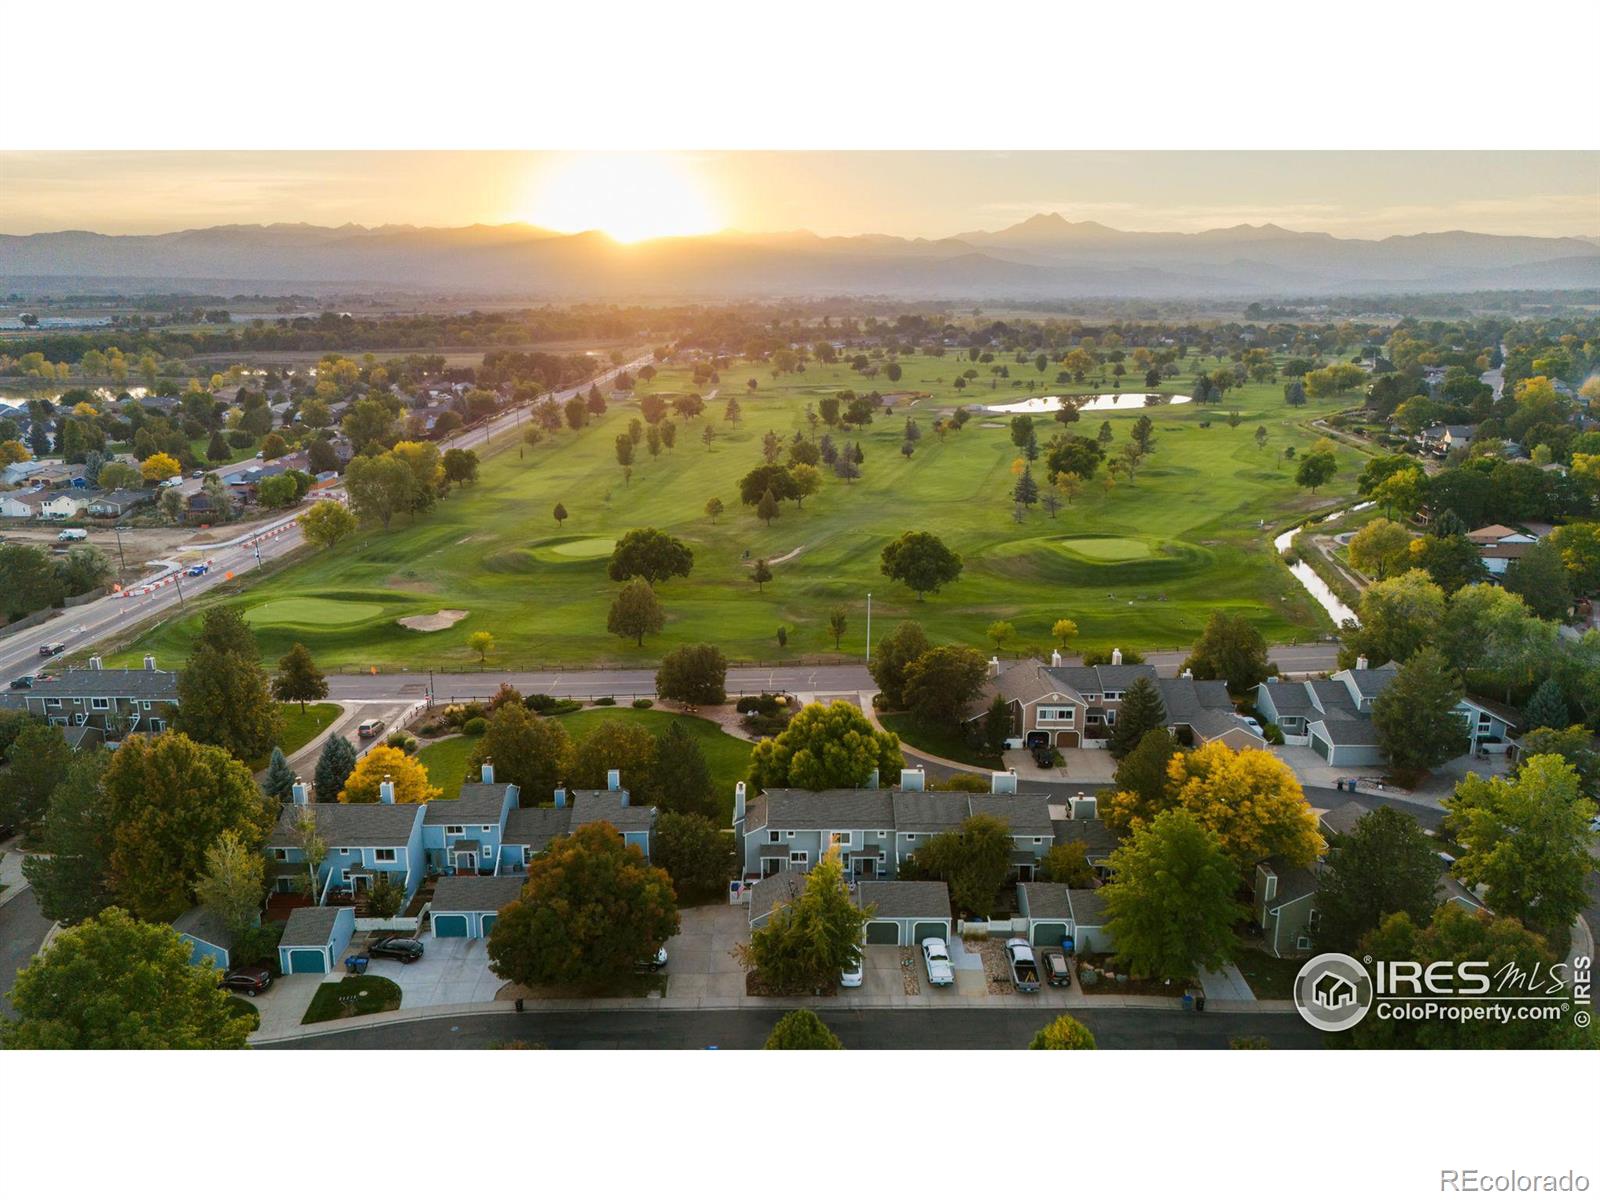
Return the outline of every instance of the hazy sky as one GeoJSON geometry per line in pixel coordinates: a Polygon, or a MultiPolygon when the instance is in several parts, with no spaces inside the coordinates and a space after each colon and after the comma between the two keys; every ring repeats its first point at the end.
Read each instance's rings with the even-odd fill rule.
{"type": "Polygon", "coordinates": [[[83,228],[108,233],[148,233],[219,224],[284,222],[445,225],[528,221],[558,228],[605,227],[628,237],[723,227],[760,231],[806,228],[822,234],[884,233],[933,237],[1008,224],[1039,211],[1053,211],[1126,229],[1198,230],[1248,221],[1359,237],[1455,229],[1507,234],[1600,235],[1600,152],[693,152],[626,156],[496,152],[121,152],[0,153],[0,234],[83,228]]]}

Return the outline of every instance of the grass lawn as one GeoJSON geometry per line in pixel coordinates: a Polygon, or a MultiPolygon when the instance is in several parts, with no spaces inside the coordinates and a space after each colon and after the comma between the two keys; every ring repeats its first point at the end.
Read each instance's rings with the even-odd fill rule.
{"type": "MultiPolygon", "coordinates": [[[[552,718],[566,726],[575,743],[600,723],[609,720],[641,725],[658,737],[674,722],[682,722],[698,740],[711,774],[715,796],[724,809],[724,820],[731,820],[733,790],[737,781],[748,778],[750,754],[753,744],[727,734],[715,724],[701,718],[678,715],[667,711],[601,707],[586,709],[552,718]]],[[[468,761],[477,738],[459,734],[432,744],[419,751],[418,757],[428,769],[430,780],[444,789],[447,797],[454,794],[452,789],[466,777],[468,761]]],[[[533,798],[533,803],[545,803],[549,797],[533,798]]]]}
{"type": "Polygon", "coordinates": [[[1235,956],[1234,963],[1248,983],[1252,991],[1258,999],[1292,999],[1294,981],[1304,959],[1280,959],[1257,949],[1243,949],[1235,956]]]}
{"type": "Polygon", "coordinates": [[[893,732],[907,745],[934,755],[986,769],[998,769],[1003,766],[1002,757],[991,755],[970,745],[960,732],[922,722],[915,715],[908,713],[879,714],[878,719],[885,728],[893,732]]]}
{"type": "MultiPolygon", "coordinates": [[[[898,385],[822,363],[775,379],[764,365],[737,362],[714,384],[695,389],[685,368],[668,366],[647,386],[659,394],[699,391],[708,398],[702,418],[677,422],[676,446],[653,457],[641,442],[628,482],[615,462],[615,439],[639,413],[638,398],[618,402],[582,431],[561,430],[536,447],[505,450],[484,461],[479,483],[458,490],[420,518],[397,517],[389,533],[370,526],[330,552],[311,554],[211,602],[242,604],[269,662],[303,640],[326,671],[472,666],[469,633],[486,629],[497,639],[489,670],[555,664],[652,662],[676,644],[714,641],[731,659],[768,661],[835,656],[826,621],[833,606],[846,607],[849,625],[838,656],[859,656],[865,648],[865,595],[873,593],[874,634],[914,617],[934,640],[983,644],[983,629],[997,618],[1016,624],[1019,649],[1047,645],[1050,625],[1064,615],[1079,623],[1078,649],[1186,647],[1214,610],[1243,614],[1272,642],[1309,638],[1331,626],[1269,547],[1274,527],[1350,495],[1364,455],[1339,445],[1339,476],[1315,495],[1298,488],[1279,454],[1288,445],[1303,453],[1319,436],[1308,423],[1353,404],[1353,395],[1287,408],[1280,383],[1251,384],[1231,391],[1222,406],[1171,405],[1082,415],[1068,432],[1095,438],[1104,420],[1119,446],[1142,414],[1154,421],[1156,444],[1133,480],[1106,487],[1104,471],[1053,519],[1037,507],[1019,523],[1013,518],[1014,447],[1004,417],[975,414],[963,432],[939,439],[932,424],[960,404],[1002,403],[1057,391],[1053,376],[1008,363],[1016,378],[989,384],[989,364],[913,355],[898,385]],[[830,435],[863,451],[862,478],[849,484],[826,473],[819,493],[766,524],[739,503],[737,480],[760,462],[762,437],[810,430],[805,408],[844,388],[908,393],[865,428],[830,435]],[[681,537],[695,553],[693,573],[659,586],[667,627],[640,647],[606,632],[606,612],[619,587],[605,576],[608,543],[630,529],[650,524],[681,537]],[[879,573],[880,548],[906,530],[933,530],[965,558],[962,578],[924,600],[879,573]],[[453,628],[423,633],[397,625],[397,618],[449,608],[469,614],[453,628]],[[748,579],[751,562],[783,558],[761,592],[748,579]],[[908,415],[921,429],[912,458],[900,454],[908,415]],[[962,392],[953,381],[969,365],[984,373],[962,392]],[[736,427],[723,418],[732,394],[743,408],[736,427]],[[714,523],[704,511],[713,496],[727,509],[714,523]],[[559,527],[550,514],[558,502],[571,514],[559,527]],[[1255,444],[1257,425],[1268,431],[1265,450],[1255,444]]],[[[170,663],[183,660],[200,622],[195,608],[150,630],[115,660],[132,665],[147,651],[170,663]]],[[[1041,445],[1061,427],[1043,415],[1035,419],[1041,445]]],[[[1167,385],[1183,394],[1191,378],[1185,373],[1167,385]]]]}
{"type": "MultiPolygon", "coordinates": [[[[333,703],[306,704],[304,712],[298,703],[278,704],[281,721],[281,733],[278,745],[286,755],[291,755],[309,742],[336,721],[344,709],[341,705],[333,703]]],[[[249,764],[252,770],[264,770],[268,764],[270,755],[249,764]]]]}
{"type": "Polygon", "coordinates": [[[391,980],[379,976],[362,975],[352,976],[335,983],[325,983],[319,986],[302,1019],[302,1024],[316,1023],[349,1016],[391,1011],[399,1008],[402,993],[400,987],[391,980]],[[346,997],[354,999],[353,1006],[341,1002],[346,997]]]}

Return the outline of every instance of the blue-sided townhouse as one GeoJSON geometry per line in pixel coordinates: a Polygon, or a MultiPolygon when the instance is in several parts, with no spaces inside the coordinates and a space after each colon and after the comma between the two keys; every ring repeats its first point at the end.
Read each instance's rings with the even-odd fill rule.
{"type": "Polygon", "coordinates": [[[300,889],[307,865],[301,823],[309,820],[327,851],[318,868],[314,896],[315,904],[353,904],[380,879],[386,878],[400,887],[408,904],[425,876],[423,825],[427,805],[396,804],[393,782],[385,778],[380,787],[381,802],[374,804],[308,803],[304,781],[295,781],[292,803],[284,806],[265,847],[272,869],[275,891],[290,892],[300,889]]]}
{"type": "Polygon", "coordinates": [[[496,783],[492,761],[483,762],[479,781],[464,784],[457,799],[428,801],[422,827],[424,861],[428,875],[497,875],[514,860],[519,866],[523,858],[519,848],[514,854],[506,845],[505,836],[509,815],[519,807],[520,789],[514,784],[496,783]]]}

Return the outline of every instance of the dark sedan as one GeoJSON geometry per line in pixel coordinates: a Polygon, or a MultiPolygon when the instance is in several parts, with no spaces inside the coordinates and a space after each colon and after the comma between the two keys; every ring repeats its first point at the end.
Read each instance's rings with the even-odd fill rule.
{"type": "Polygon", "coordinates": [[[253,997],[270,989],[273,977],[270,969],[265,963],[230,971],[224,976],[223,985],[229,989],[253,997]]]}
{"type": "Polygon", "coordinates": [[[424,948],[421,942],[412,938],[393,936],[378,938],[369,947],[367,951],[368,956],[396,959],[406,963],[415,962],[423,956],[424,948]]]}

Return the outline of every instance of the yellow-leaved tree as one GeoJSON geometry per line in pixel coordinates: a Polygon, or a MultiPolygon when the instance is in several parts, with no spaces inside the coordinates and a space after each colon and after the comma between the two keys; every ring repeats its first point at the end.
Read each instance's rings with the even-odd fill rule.
{"type": "Polygon", "coordinates": [[[1220,840],[1224,852],[1243,870],[1266,858],[1279,857],[1295,865],[1308,866],[1327,849],[1315,815],[1306,800],[1301,785],[1287,764],[1267,750],[1247,749],[1236,751],[1217,740],[1187,754],[1175,756],[1168,765],[1167,806],[1187,809],[1220,840]]]}
{"type": "Polygon", "coordinates": [[[395,803],[408,804],[420,803],[441,796],[442,790],[431,785],[425,765],[396,747],[378,746],[362,757],[347,779],[337,799],[342,803],[376,803],[380,801],[380,788],[385,776],[389,777],[395,786],[395,803]]]}

